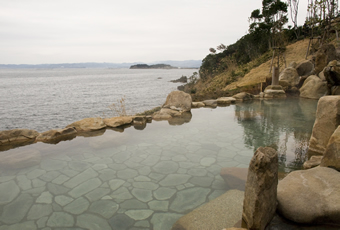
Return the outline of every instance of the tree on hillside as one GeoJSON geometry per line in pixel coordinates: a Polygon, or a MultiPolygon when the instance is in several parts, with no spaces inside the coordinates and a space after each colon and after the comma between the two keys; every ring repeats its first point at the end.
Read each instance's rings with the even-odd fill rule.
{"type": "Polygon", "coordinates": [[[299,5],[299,0],[288,0],[288,4],[290,9],[290,14],[292,22],[294,26],[294,32],[296,36],[297,40],[298,39],[300,35],[297,24],[298,9],[299,5]]]}
{"type": "Polygon", "coordinates": [[[269,35],[268,40],[269,47],[278,46],[282,43],[281,38],[277,35],[282,31],[284,24],[288,23],[287,13],[287,9],[288,5],[280,0],[262,0],[262,11],[259,9],[254,10],[251,14],[249,19],[251,22],[249,29],[249,33],[258,32],[265,32],[269,35]]]}

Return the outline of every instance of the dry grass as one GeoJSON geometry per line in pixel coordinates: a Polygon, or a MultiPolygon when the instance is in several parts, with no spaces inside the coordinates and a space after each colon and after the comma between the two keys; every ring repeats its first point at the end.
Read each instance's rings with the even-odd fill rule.
{"type": "MultiPolygon", "coordinates": [[[[270,60],[266,62],[255,68],[254,68],[247,74],[242,78],[239,79],[239,80],[228,85],[223,89],[224,91],[233,90],[242,87],[246,87],[248,86],[261,84],[261,82],[265,82],[267,77],[269,78],[272,76],[269,72],[270,68],[271,60],[270,60]]],[[[286,49],[286,53],[285,51],[287,66],[293,61],[297,63],[301,62],[301,61],[305,60],[305,57],[309,41],[309,39],[305,39],[292,44],[287,46],[286,49]]],[[[279,70],[282,71],[284,67],[284,66],[279,70]]]]}
{"type": "Polygon", "coordinates": [[[127,116],[126,108],[125,103],[125,97],[124,95],[121,99],[117,100],[117,103],[114,103],[108,106],[109,110],[110,109],[114,116],[127,116]]]}

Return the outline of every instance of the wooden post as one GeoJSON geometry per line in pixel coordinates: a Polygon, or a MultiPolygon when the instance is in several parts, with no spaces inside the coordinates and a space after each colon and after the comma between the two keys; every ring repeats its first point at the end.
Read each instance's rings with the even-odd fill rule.
{"type": "Polygon", "coordinates": [[[275,48],[273,51],[273,54],[271,62],[269,74],[270,72],[271,74],[273,62],[275,55],[275,48]]]}
{"type": "Polygon", "coordinates": [[[273,68],[272,81],[272,85],[278,85],[279,83],[279,67],[275,67],[273,68]]]}

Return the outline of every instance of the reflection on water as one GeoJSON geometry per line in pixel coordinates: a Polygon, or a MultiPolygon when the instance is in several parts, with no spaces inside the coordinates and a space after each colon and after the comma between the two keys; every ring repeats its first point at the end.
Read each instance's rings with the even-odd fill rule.
{"type": "Polygon", "coordinates": [[[317,104],[315,100],[299,99],[288,99],[286,100],[267,100],[255,101],[251,103],[243,105],[236,105],[235,110],[235,115],[239,124],[244,127],[244,144],[249,147],[252,147],[254,151],[261,146],[270,146],[277,150],[279,154],[279,161],[281,168],[284,167],[296,169],[300,167],[305,160],[306,152],[314,123],[317,104]]]}
{"type": "Polygon", "coordinates": [[[148,124],[143,131],[132,128],[114,130],[108,129],[90,136],[79,136],[71,141],[65,141],[55,145],[40,143],[0,152],[0,229],[21,229],[25,226],[30,229],[42,229],[46,227],[58,229],[99,227],[99,229],[153,229],[168,230],[178,218],[232,188],[228,187],[219,174],[222,167],[234,167],[247,168],[255,149],[260,146],[272,146],[279,150],[281,171],[289,171],[295,169],[303,160],[315,117],[316,101],[288,100],[272,101],[254,101],[253,103],[232,105],[228,107],[206,108],[195,110],[183,120],[168,122],[164,121],[148,124]],[[20,160],[25,156],[25,161],[20,160]]]}

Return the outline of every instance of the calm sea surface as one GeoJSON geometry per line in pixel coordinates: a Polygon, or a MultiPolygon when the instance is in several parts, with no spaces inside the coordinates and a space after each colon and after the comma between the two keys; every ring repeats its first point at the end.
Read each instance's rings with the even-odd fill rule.
{"type": "Polygon", "coordinates": [[[21,69],[16,70],[0,69],[0,130],[6,130],[18,128],[22,128],[33,129],[41,132],[56,128],[62,128],[71,123],[78,120],[89,117],[110,117],[115,116],[108,106],[124,97],[128,114],[133,114],[154,108],[161,105],[165,102],[166,97],[171,91],[176,90],[179,83],[171,83],[170,80],[174,80],[179,78],[183,75],[190,77],[196,69],[146,70],[114,69],[86,69],[21,69]]]}

